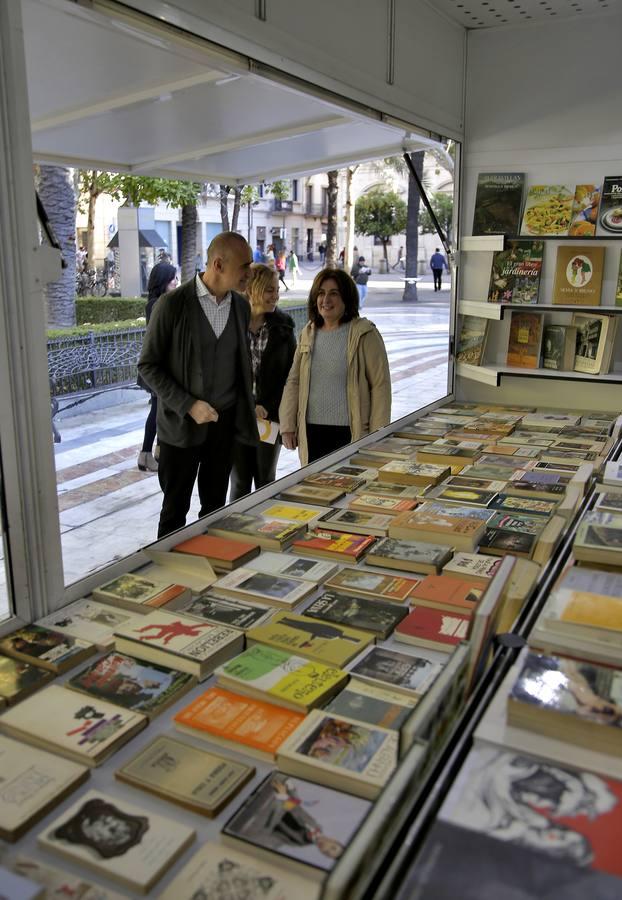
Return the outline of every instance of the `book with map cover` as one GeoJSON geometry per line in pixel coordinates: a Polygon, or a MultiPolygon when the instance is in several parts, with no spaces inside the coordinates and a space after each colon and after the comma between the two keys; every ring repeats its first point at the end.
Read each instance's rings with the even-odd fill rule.
{"type": "Polygon", "coordinates": [[[499,303],[509,303],[536,304],[538,300],[544,249],[544,242],[539,240],[527,241],[508,241],[505,249],[494,252],[488,294],[488,302],[499,303]]]}
{"type": "Polygon", "coordinates": [[[525,178],[524,173],[478,173],[472,235],[502,234],[513,235],[518,234],[525,178]]]}

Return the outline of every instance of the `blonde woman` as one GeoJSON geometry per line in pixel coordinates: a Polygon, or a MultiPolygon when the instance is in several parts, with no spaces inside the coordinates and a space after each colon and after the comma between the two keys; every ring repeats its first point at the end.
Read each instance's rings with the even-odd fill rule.
{"type": "MultiPolygon", "coordinates": [[[[278,422],[278,412],[284,386],[293,360],[296,344],[293,318],[277,309],[279,294],[279,274],[273,267],[262,264],[253,264],[246,292],[252,310],[248,331],[253,381],[253,391],[257,418],[278,422]]],[[[251,491],[274,481],[281,444],[280,437],[275,444],[261,442],[257,448],[236,441],[233,453],[230,500],[238,499],[251,491]]]]}

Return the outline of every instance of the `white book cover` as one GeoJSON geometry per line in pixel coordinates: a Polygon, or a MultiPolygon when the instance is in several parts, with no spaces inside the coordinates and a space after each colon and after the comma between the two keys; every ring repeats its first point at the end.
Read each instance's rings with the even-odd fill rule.
{"type": "Polygon", "coordinates": [[[156,883],[175,860],[195,838],[195,831],[178,822],[168,814],[161,816],[102,792],[93,790],[86,793],[37,837],[40,848],[59,854],[121,883],[132,890],[145,893],[156,883]]]}
{"type": "Polygon", "coordinates": [[[317,584],[322,582],[329,578],[338,568],[337,564],[302,557],[287,553],[280,553],[268,551],[262,551],[258,556],[246,563],[245,568],[271,575],[281,575],[285,577],[297,578],[317,584]]]}
{"type": "Polygon", "coordinates": [[[212,588],[214,592],[234,592],[235,594],[272,605],[292,607],[308,596],[316,587],[308,581],[263,573],[245,567],[241,567],[217,580],[212,588]]]}
{"type": "Polygon", "coordinates": [[[152,561],[148,565],[139,570],[139,574],[156,580],[171,581],[189,588],[195,592],[201,592],[207,589],[218,578],[213,568],[206,558],[191,554],[168,551],[160,551],[147,548],[144,553],[152,561]]]}
{"type": "Polygon", "coordinates": [[[127,897],[84,878],[50,865],[32,857],[20,854],[10,863],[13,871],[35,882],[43,888],[45,900],[73,900],[118,900],[127,900],[127,897]]]}
{"type": "Polygon", "coordinates": [[[114,632],[116,628],[128,624],[134,620],[143,617],[134,615],[130,612],[89,598],[83,598],[63,607],[54,613],[37,620],[35,624],[68,634],[73,637],[93,643],[100,649],[107,649],[114,645],[114,632]]]}
{"type": "Polygon", "coordinates": [[[240,631],[226,626],[221,626],[206,622],[199,622],[195,619],[181,614],[174,614],[161,611],[154,611],[142,617],[135,627],[130,626],[118,629],[115,633],[117,637],[172,654],[171,665],[175,666],[174,655],[201,662],[208,659],[232,642],[239,639],[240,631]]]}

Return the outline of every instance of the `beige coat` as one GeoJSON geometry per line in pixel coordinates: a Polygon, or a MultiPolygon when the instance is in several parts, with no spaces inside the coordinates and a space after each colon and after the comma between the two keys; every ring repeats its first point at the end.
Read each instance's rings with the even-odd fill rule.
{"type": "MultiPolygon", "coordinates": [[[[347,392],[350,426],[353,441],[389,423],[391,410],[391,385],[388,361],[383,340],[375,325],[366,318],[356,318],[351,321],[348,341],[347,392]]],[[[284,391],[279,411],[280,429],[282,433],[291,432],[296,434],[301,465],[308,463],[308,451],[306,435],[306,416],[310,385],[311,359],[316,327],[309,321],[301,333],[293,362],[284,391]]]]}

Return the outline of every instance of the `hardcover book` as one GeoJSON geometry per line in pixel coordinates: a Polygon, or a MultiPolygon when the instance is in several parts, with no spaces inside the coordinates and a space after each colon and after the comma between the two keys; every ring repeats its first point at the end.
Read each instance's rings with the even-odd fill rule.
{"type": "Polygon", "coordinates": [[[273,610],[264,606],[246,603],[240,601],[213,596],[206,594],[190,600],[178,610],[185,615],[217,624],[245,630],[270,618],[273,610]]]}
{"type": "Polygon", "coordinates": [[[27,625],[0,639],[0,652],[26,663],[60,674],[80,663],[96,652],[95,645],[38,625],[27,625]]]}
{"type": "Polygon", "coordinates": [[[301,579],[316,584],[321,583],[335,572],[338,567],[334,564],[301,557],[289,553],[285,554],[264,551],[246,567],[270,575],[301,579]]]}
{"type": "Polygon", "coordinates": [[[157,716],[186,693],[196,684],[196,680],[190,675],[168,667],[143,662],[118,652],[112,651],[86,668],[68,681],[67,686],[97,699],[103,699],[111,703],[146,715],[150,718],[157,716]]]}
{"type": "Polygon", "coordinates": [[[550,324],[544,326],[542,351],[543,359],[543,367],[560,371],[572,371],[576,352],[577,334],[577,326],[555,325],[550,324]]]}
{"type": "Polygon", "coordinates": [[[596,306],[600,304],[605,252],[605,248],[597,246],[558,246],[552,297],[552,303],[557,304],[576,304],[596,306]]]}
{"type": "Polygon", "coordinates": [[[456,354],[456,361],[464,363],[479,366],[482,362],[485,350],[488,328],[488,319],[471,315],[462,315],[460,319],[460,329],[456,354]]]}
{"type": "Polygon", "coordinates": [[[590,184],[580,184],[576,186],[568,235],[574,237],[591,236],[595,235],[601,192],[600,185],[590,184]]]}
{"type": "Polygon", "coordinates": [[[319,900],[319,886],[305,878],[280,868],[272,861],[268,862],[257,859],[255,855],[241,852],[207,841],[159,896],[158,900],[256,900],[319,900]]]}
{"type": "Polygon", "coordinates": [[[366,817],[371,807],[371,802],[275,770],[271,772],[227,822],[222,831],[223,844],[250,852],[264,860],[293,869],[308,878],[320,881],[331,871],[366,817]]]}
{"type": "MultiPolygon", "coordinates": [[[[26,749],[22,743],[0,734],[0,769],[2,773],[2,789],[0,795],[0,837],[6,841],[13,842],[17,840],[88,778],[89,771],[88,767],[64,759],[54,754],[32,747],[26,749]]],[[[2,882],[3,896],[7,886],[2,882]]]]}
{"type": "Polygon", "coordinates": [[[567,235],[571,220],[575,189],[565,185],[532,185],[528,191],[522,221],[520,234],[530,236],[560,236],[567,235]]]}
{"type": "Polygon", "coordinates": [[[201,556],[208,560],[212,567],[218,571],[229,571],[245,564],[260,553],[260,546],[256,543],[229,539],[225,537],[217,537],[211,534],[202,534],[186,540],[176,545],[173,550],[178,553],[201,556]]]}
{"type": "Polygon", "coordinates": [[[165,584],[151,580],[145,577],[127,573],[93,590],[92,595],[94,599],[125,609],[135,614],[147,614],[154,608],[174,607],[176,602],[182,602],[191,595],[190,590],[180,584],[165,584]]]}
{"type": "Polygon", "coordinates": [[[537,304],[542,268],[544,245],[542,241],[516,241],[508,241],[505,249],[494,252],[488,294],[488,302],[533,304],[537,304]]]}
{"type": "Polygon", "coordinates": [[[389,779],[397,764],[398,758],[398,736],[393,730],[362,723],[347,717],[338,717],[323,710],[313,710],[283,744],[277,754],[277,764],[281,771],[294,776],[307,778],[330,787],[334,787],[367,799],[375,799],[389,779]]]}
{"type": "Polygon", "coordinates": [[[368,554],[366,562],[371,565],[375,565],[424,574],[438,572],[444,564],[453,555],[451,549],[442,545],[420,541],[397,539],[391,537],[379,540],[368,554]]]}
{"type": "Polygon", "coordinates": [[[62,870],[34,858],[19,854],[12,862],[13,871],[23,875],[40,885],[44,891],[43,900],[58,900],[65,897],[80,900],[126,900],[125,896],[67,871],[62,870]]]}
{"type": "Polygon", "coordinates": [[[194,839],[195,831],[167,816],[161,816],[96,790],[86,793],[38,836],[38,843],[42,849],[55,853],[121,883],[125,888],[146,894],[194,839]]]}
{"type": "Polygon", "coordinates": [[[611,317],[604,315],[598,315],[577,312],[573,314],[572,323],[577,329],[577,337],[574,370],[590,374],[599,374],[608,370],[609,364],[605,365],[605,349],[608,335],[611,325],[611,317]]]}
{"type": "Polygon", "coordinates": [[[242,567],[216,581],[212,588],[213,592],[229,597],[258,601],[271,606],[290,609],[315,591],[316,585],[312,582],[299,579],[267,574],[242,567]]]}
{"type": "Polygon", "coordinates": [[[219,668],[215,673],[218,684],[229,690],[292,709],[305,712],[328,701],[348,680],[348,674],[343,670],[272,647],[256,644],[219,668]]]}
{"type": "Polygon", "coordinates": [[[523,173],[480,173],[478,177],[472,235],[502,234],[513,235],[518,233],[525,177],[523,173]]]}
{"type": "Polygon", "coordinates": [[[305,617],[315,618],[325,622],[330,622],[349,626],[362,631],[370,632],[378,638],[385,639],[389,636],[395,627],[408,614],[406,609],[394,603],[387,601],[354,596],[329,590],[325,592],[305,609],[305,617]]]}
{"type": "Polygon", "coordinates": [[[343,591],[347,594],[373,599],[381,599],[399,603],[406,601],[418,583],[418,579],[383,574],[367,571],[359,568],[345,567],[326,581],[325,587],[338,591],[343,591]]]}
{"type": "Polygon", "coordinates": [[[597,234],[605,236],[622,235],[622,176],[607,176],[604,180],[598,216],[597,234]]]}
{"type": "Polygon", "coordinates": [[[417,585],[410,598],[411,603],[416,606],[426,606],[451,612],[460,612],[468,615],[472,613],[483,592],[482,588],[474,584],[472,580],[465,580],[459,577],[445,574],[438,575],[428,575],[417,585]]]}
{"type": "Polygon", "coordinates": [[[392,516],[384,514],[377,514],[347,509],[341,509],[335,511],[325,519],[326,526],[334,531],[343,531],[385,537],[389,524],[392,520],[392,516]]]}
{"type": "Polygon", "coordinates": [[[169,665],[195,676],[201,681],[208,677],[214,668],[240,651],[244,644],[244,634],[240,630],[207,622],[201,622],[194,618],[162,612],[152,612],[141,620],[136,627],[123,628],[115,633],[118,651],[160,665],[169,665]]]}
{"type": "Polygon", "coordinates": [[[470,621],[470,615],[419,605],[415,605],[411,612],[397,627],[395,631],[395,640],[436,650],[450,651],[468,636],[470,621]]]}
{"type": "Polygon", "coordinates": [[[213,818],[232,800],[256,772],[253,767],[195,747],[166,735],[159,735],[114,773],[115,777],[122,782],[155,795],[208,818],[213,818]]]}
{"type": "Polygon", "coordinates": [[[304,714],[287,708],[228,691],[214,686],[198,697],[174,717],[174,724],[177,729],[225,748],[237,750],[269,762],[273,761],[276,753],[282,743],[297,727],[304,718],[304,714]]]}
{"type": "Polygon", "coordinates": [[[289,523],[275,519],[270,520],[259,516],[242,513],[230,513],[230,514],[210,524],[209,529],[211,535],[247,543],[251,540],[262,548],[270,550],[282,550],[289,546],[293,540],[306,532],[308,526],[298,523],[289,523]]]}
{"type": "Polygon", "coordinates": [[[19,702],[51,681],[55,677],[52,672],[6,656],[0,655],[0,698],[9,705],[19,702]]]}
{"type": "Polygon", "coordinates": [[[508,366],[524,368],[539,368],[540,358],[543,329],[543,317],[537,313],[530,313],[514,310],[511,313],[510,329],[506,362],[508,366]]]}
{"type": "Polygon", "coordinates": [[[40,748],[53,751],[74,761],[96,767],[147,725],[148,720],[144,715],[124,710],[120,707],[101,700],[91,702],[79,693],[57,685],[50,685],[4,713],[0,718],[0,730],[8,735],[40,748]]]}
{"type": "Polygon", "coordinates": [[[359,721],[399,731],[410,715],[418,700],[416,696],[395,691],[370,682],[360,680],[353,678],[344,688],[325,708],[325,712],[340,716],[346,716],[359,721]]]}
{"type": "Polygon", "coordinates": [[[423,695],[443,668],[440,664],[433,663],[426,659],[383,647],[372,647],[364,656],[350,667],[349,672],[357,678],[381,683],[398,691],[404,691],[411,694],[423,695]]]}
{"type": "Polygon", "coordinates": [[[358,654],[373,641],[373,636],[365,632],[344,626],[322,621],[302,615],[283,612],[279,612],[266,624],[254,627],[247,632],[247,644],[257,643],[284,650],[330,665],[342,666],[358,654]]]}
{"type": "Polygon", "coordinates": [[[54,630],[93,644],[100,650],[110,649],[114,644],[114,629],[131,621],[133,617],[131,613],[120,609],[114,609],[108,604],[98,602],[89,598],[83,598],[63,607],[58,611],[36,621],[36,625],[54,630]]]}
{"type": "Polygon", "coordinates": [[[372,536],[335,532],[322,529],[310,533],[295,541],[293,547],[296,553],[347,562],[358,561],[374,543],[376,539],[372,536]]]}

